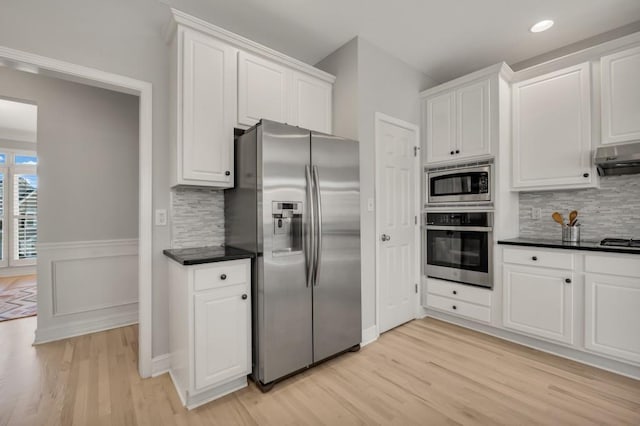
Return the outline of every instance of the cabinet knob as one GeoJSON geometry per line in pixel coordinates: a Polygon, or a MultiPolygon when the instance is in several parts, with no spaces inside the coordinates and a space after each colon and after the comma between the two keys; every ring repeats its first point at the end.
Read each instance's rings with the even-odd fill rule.
{"type": "Polygon", "coordinates": [[[454,155],[455,152],[454,151],[450,151],[450,155],[454,155]]]}
{"type": "Polygon", "coordinates": [[[220,277],[221,280],[226,280],[227,276],[226,274],[222,274],[220,277]]]}
{"type": "Polygon", "coordinates": [[[452,308],[453,310],[457,310],[457,306],[455,305],[453,305],[452,308]]]}
{"type": "Polygon", "coordinates": [[[460,153],[460,150],[456,150],[455,153],[458,154],[460,153]]]}
{"type": "Polygon", "coordinates": [[[566,278],[565,281],[565,283],[569,284],[573,282],[572,281],[570,278],[566,278]]]}
{"type": "Polygon", "coordinates": [[[456,295],[457,295],[457,291],[455,290],[453,290],[453,294],[456,295]]]}
{"type": "Polygon", "coordinates": [[[588,173],[584,173],[583,176],[585,178],[587,178],[591,175],[588,173]]]}
{"type": "Polygon", "coordinates": [[[246,300],[248,298],[247,294],[243,294],[242,297],[243,300],[246,300]]]}
{"type": "Polygon", "coordinates": [[[533,256],[532,259],[533,261],[537,261],[538,260],[537,256],[533,256]]]}
{"type": "Polygon", "coordinates": [[[225,175],[228,176],[230,176],[231,172],[229,171],[225,171],[225,175]]]}

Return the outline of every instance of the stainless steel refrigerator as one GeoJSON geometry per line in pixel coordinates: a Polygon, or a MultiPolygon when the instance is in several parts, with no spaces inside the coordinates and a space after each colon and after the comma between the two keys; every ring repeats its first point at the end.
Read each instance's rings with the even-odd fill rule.
{"type": "Polygon", "coordinates": [[[235,187],[225,191],[225,212],[226,244],[256,252],[253,285],[253,378],[264,389],[269,389],[273,382],[344,351],[358,349],[361,341],[360,220],[358,142],[266,120],[262,121],[237,138],[235,145],[235,187]]]}

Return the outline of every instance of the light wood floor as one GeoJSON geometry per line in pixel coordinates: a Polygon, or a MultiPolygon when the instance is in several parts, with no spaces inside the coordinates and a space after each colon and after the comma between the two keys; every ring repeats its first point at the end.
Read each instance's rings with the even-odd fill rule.
{"type": "Polygon", "coordinates": [[[548,425],[640,424],[640,382],[533,350],[432,319],[417,320],[382,335],[379,340],[356,353],[347,354],[278,385],[269,393],[263,394],[253,386],[189,412],[182,407],[168,375],[143,380],[136,374],[137,327],[132,326],[32,347],[35,318],[28,318],[0,324],[0,425],[46,425],[50,424],[105,425],[203,425],[386,424],[409,425],[469,424],[548,425]]]}

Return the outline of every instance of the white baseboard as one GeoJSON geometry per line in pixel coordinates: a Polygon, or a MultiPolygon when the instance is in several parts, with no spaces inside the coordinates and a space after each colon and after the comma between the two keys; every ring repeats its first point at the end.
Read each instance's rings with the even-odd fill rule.
{"type": "Polygon", "coordinates": [[[373,342],[378,339],[379,335],[377,324],[367,328],[362,331],[362,340],[361,345],[362,347],[367,345],[373,342]]]}
{"type": "Polygon", "coordinates": [[[138,323],[138,314],[137,305],[130,312],[113,315],[86,321],[68,322],[62,325],[58,325],[47,327],[38,326],[35,333],[35,345],[63,339],[126,326],[138,323]]]}
{"type": "Polygon", "coordinates": [[[167,373],[170,369],[170,365],[171,361],[170,354],[166,354],[160,355],[152,358],[152,368],[151,377],[156,377],[163,374],[167,373]]]}
{"type": "Polygon", "coordinates": [[[427,316],[477,331],[505,340],[551,354],[618,374],[638,380],[640,380],[640,367],[635,366],[571,348],[540,340],[501,329],[467,320],[432,310],[428,310],[427,316]]]}
{"type": "Polygon", "coordinates": [[[138,323],[138,241],[134,239],[121,239],[38,244],[37,280],[38,284],[38,322],[35,343],[41,343],[138,323]]]}

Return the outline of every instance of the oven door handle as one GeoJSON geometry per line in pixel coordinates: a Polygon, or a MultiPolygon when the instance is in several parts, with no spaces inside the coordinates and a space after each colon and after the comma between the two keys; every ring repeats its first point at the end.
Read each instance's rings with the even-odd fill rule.
{"type": "Polygon", "coordinates": [[[491,227],[464,226],[437,226],[427,225],[426,228],[428,230],[433,230],[456,231],[480,232],[492,232],[493,228],[491,227]]]}

